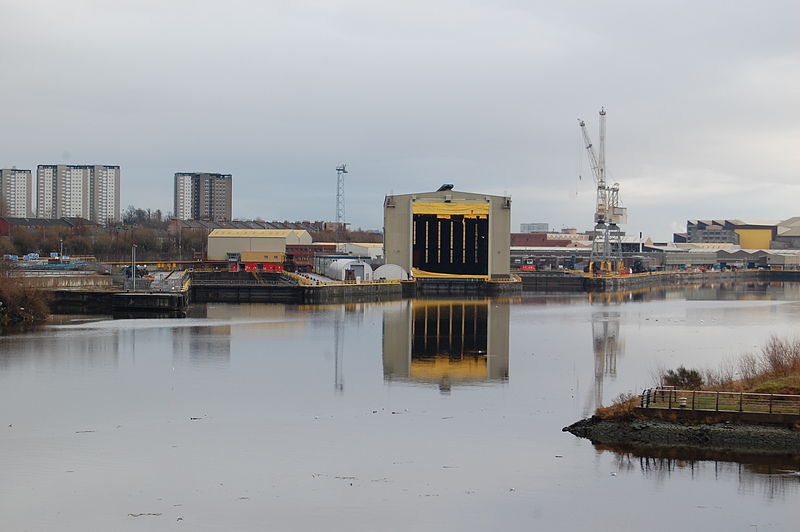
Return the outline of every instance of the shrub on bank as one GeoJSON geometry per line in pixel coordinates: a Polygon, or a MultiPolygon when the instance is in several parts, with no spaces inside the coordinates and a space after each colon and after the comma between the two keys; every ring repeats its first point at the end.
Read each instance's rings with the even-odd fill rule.
{"type": "MultiPolygon", "coordinates": [[[[715,370],[706,370],[703,375],[697,370],[681,366],[674,370],[659,370],[656,376],[656,382],[660,385],[673,386],[677,389],[688,390],[699,389],[715,391],[800,395],[800,340],[787,340],[772,336],[758,352],[742,354],[737,360],[724,362],[715,370]]],[[[594,414],[603,419],[625,420],[634,417],[634,408],[639,405],[639,398],[630,394],[621,394],[607,407],[599,407],[594,414]]]]}
{"type": "Polygon", "coordinates": [[[16,279],[8,275],[8,271],[0,271],[0,326],[24,323],[35,323],[45,320],[49,314],[48,297],[44,292],[25,286],[16,279]]]}
{"type": "Polygon", "coordinates": [[[700,372],[694,369],[687,369],[683,366],[681,366],[675,370],[669,370],[663,373],[661,380],[662,384],[668,386],[672,386],[678,389],[699,389],[703,384],[703,378],[700,373],[700,372]]]}

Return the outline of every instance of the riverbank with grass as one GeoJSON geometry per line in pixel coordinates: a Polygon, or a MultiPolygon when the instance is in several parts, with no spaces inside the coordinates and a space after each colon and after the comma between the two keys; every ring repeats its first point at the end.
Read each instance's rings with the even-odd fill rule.
{"type": "Polygon", "coordinates": [[[639,395],[626,394],[618,397],[610,406],[598,408],[591,418],[578,421],[562,430],[589,439],[596,444],[661,448],[672,447],[753,452],[772,454],[800,454],[800,366],[800,341],[772,337],[759,351],[746,354],[713,370],[688,369],[684,367],[659,372],[658,386],[639,395]]]}

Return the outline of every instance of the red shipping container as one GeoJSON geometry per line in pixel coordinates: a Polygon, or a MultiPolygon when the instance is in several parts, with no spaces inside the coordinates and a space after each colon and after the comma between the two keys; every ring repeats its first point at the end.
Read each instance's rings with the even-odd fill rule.
{"type": "Polygon", "coordinates": [[[536,265],[534,264],[525,264],[520,266],[520,270],[523,271],[536,271],[536,265]]]}
{"type": "Polygon", "coordinates": [[[245,263],[244,266],[244,271],[247,272],[254,272],[258,271],[257,265],[254,263],[245,263]]]}
{"type": "Polygon", "coordinates": [[[239,271],[239,267],[237,263],[233,262],[231,263],[229,263],[229,271],[233,272],[237,272],[239,271]]]}

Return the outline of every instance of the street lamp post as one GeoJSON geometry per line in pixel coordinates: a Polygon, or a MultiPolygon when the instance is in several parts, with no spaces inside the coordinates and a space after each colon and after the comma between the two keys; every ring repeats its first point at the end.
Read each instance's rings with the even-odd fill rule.
{"type": "Polygon", "coordinates": [[[59,240],[60,244],[59,261],[63,262],[63,238],[60,238],[59,240]]]}
{"type": "Polygon", "coordinates": [[[136,252],[137,244],[134,243],[132,246],[132,267],[131,272],[133,291],[134,293],[136,290],[136,252]]]}

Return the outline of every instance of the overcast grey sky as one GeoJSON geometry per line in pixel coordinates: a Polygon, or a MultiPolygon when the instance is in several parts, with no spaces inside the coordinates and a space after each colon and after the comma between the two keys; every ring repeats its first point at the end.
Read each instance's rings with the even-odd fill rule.
{"type": "Polygon", "coordinates": [[[3,104],[0,132],[0,167],[34,168],[38,164],[120,164],[123,172],[122,204],[172,211],[174,171],[231,172],[234,176],[233,216],[242,218],[330,220],[335,216],[336,164],[347,162],[346,217],[355,227],[380,228],[384,194],[427,191],[447,182],[461,190],[512,195],[514,231],[522,221],[589,229],[595,196],[587,161],[578,144],[577,117],[584,117],[597,144],[597,110],[608,108],[607,164],[631,217],[626,230],[665,239],[691,218],[781,219],[800,214],[800,2],[789,1],[607,1],[405,1],[0,0],[0,100],[3,104]]]}

